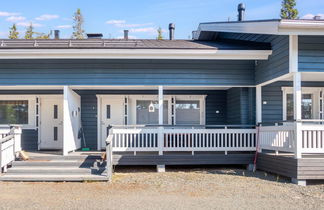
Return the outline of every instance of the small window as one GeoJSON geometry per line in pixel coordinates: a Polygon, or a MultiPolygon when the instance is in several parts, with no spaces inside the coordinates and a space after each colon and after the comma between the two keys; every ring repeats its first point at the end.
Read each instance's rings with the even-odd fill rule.
{"type": "MultiPolygon", "coordinates": [[[[312,94],[302,94],[302,119],[312,119],[313,115],[313,103],[312,94]]],[[[294,120],[294,103],[293,94],[287,94],[287,111],[286,109],[287,115],[287,120],[292,121],[290,120],[294,120]]]]}
{"type": "Polygon", "coordinates": [[[106,108],[106,118],[109,119],[111,118],[111,105],[107,105],[106,108]]]}
{"type": "Polygon", "coordinates": [[[28,100],[1,100],[0,103],[0,124],[19,124],[23,125],[24,124],[28,124],[28,100]]]}
{"type": "Polygon", "coordinates": [[[54,141],[57,141],[58,139],[58,127],[54,127],[54,141]]]}
{"type": "Polygon", "coordinates": [[[54,119],[58,119],[58,105],[54,105],[54,119]]]}
{"type": "Polygon", "coordinates": [[[200,123],[200,101],[196,100],[176,100],[176,124],[181,125],[199,125],[200,123]]]}
{"type": "MultiPolygon", "coordinates": [[[[137,100],[136,103],[136,123],[139,124],[143,125],[148,124],[153,124],[157,125],[158,123],[159,117],[158,119],[159,113],[159,106],[158,101],[141,100],[137,100]]],[[[163,106],[163,124],[167,124],[168,122],[168,101],[164,101],[163,106]]]]}

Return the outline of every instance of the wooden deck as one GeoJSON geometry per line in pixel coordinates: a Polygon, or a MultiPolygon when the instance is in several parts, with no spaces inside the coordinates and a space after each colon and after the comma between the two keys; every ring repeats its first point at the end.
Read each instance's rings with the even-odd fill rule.
{"type": "Polygon", "coordinates": [[[303,155],[302,158],[296,159],[293,154],[281,154],[277,155],[274,153],[260,153],[258,157],[257,164],[257,168],[261,170],[267,171],[273,173],[287,177],[299,180],[324,180],[324,155],[320,154],[311,154],[303,155]]]}

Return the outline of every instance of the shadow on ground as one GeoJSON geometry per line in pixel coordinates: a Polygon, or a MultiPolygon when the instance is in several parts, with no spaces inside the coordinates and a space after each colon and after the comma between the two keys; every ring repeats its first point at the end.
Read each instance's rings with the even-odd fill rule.
{"type": "MultiPolygon", "coordinates": [[[[266,172],[257,170],[256,172],[246,170],[245,166],[239,165],[228,165],[230,166],[225,165],[221,166],[217,165],[202,165],[198,166],[166,166],[166,172],[181,172],[209,174],[227,175],[258,178],[258,179],[277,182],[284,183],[290,183],[290,178],[284,177],[266,172]]],[[[116,166],[114,171],[117,173],[156,173],[156,166],[116,166]]]]}

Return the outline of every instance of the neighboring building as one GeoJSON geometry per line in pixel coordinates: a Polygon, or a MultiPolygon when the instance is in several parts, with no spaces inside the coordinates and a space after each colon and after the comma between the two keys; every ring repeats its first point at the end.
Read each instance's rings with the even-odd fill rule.
{"type": "Polygon", "coordinates": [[[0,124],[16,124],[22,127],[21,146],[23,150],[61,150],[64,155],[84,147],[99,151],[105,149],[107,135],[113,134],[114,164],[129,165],[173,165],[196,164],[252,164],[258,140],[261,152],[258,157],[258,168],[290,177],[299,183],[307,179],[324,179],[324,159],[320,159],[324,153],[323,99],[324,83],[324,20],[259,20],[257,21],[245,21],[201,23],[195,32],[193,40],[133,40],[126,38],[122,40],[93,39],[79,40],[0,40],[0,124]],[[269,154],[269,150],[286,153],[277,155],[269,154]],[[255,128],[256,123],[263,123],[259,129],[255,128]]]}

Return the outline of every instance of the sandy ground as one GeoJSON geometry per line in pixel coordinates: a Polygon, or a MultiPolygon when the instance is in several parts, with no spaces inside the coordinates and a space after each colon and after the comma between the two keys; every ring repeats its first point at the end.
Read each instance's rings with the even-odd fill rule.
{"type": "Polygon", "coordinates": [[[206,168],[168,168],[167,173],[155,173],[153,168],[117,168],[112,184],[102,182],[74,183],[10,183],[4,182],[0,183],[0,209],[139,209],[237,209],[324,209],[324,184],[318,183],[304,187],[290,184],[288,180],[262,172],[258,172],[254,174],[243,169],[235,168],[221,168],[210,167],[206,168]]]}

